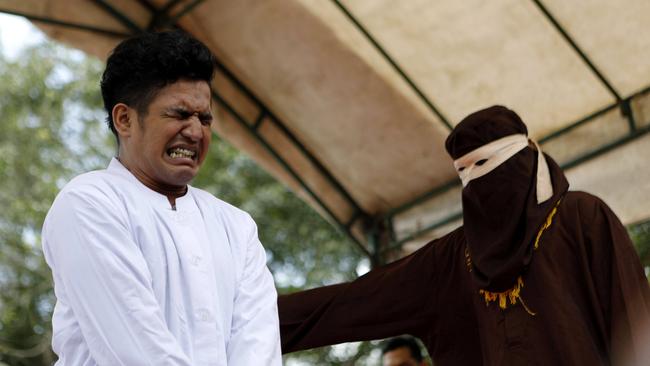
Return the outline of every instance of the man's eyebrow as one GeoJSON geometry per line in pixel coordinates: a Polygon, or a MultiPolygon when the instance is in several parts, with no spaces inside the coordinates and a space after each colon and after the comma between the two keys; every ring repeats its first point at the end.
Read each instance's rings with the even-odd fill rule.
{"type": "Polygon", "coordinates": [[[169,107],[163,111],[167,114],[172,113],[172,114],[185,115],[189,116],[190,115],[197,113],[199,118],[212,118],[212,114],[210,110],[206,111],[192,111],[189,109],[185,107],[181,106],[177,106],[173,107],[169,107]]]}
{"type": "Polygon", "coordinates": [[[187,108],[179,106],[174,106],[176,107],[169,107],[164,109],[164,113],[167,114],[191,114],[191,112],[187,108]]]}

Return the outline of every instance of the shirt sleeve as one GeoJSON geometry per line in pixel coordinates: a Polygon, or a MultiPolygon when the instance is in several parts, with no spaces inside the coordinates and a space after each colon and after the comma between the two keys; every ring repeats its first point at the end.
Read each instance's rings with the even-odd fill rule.
{"type": "Polygon", "coordinates": [[[129,223],[107,196],[92,192],[63,191],[54,203],[44,226],[43,237],[43,246],[46,259],[52,269],[58,300],[71,309],[93,360],[100,365],[192,365],[166,326],[161,310],[153,294],[152,281],[147,265],[129,230],[129,223]]]}
{"type": "Polygon", "coordinates": [[[277,303],[277,294],[272,276],[266,265],[266,253],[258,238],[257,228],[251,217],[246,216],[250,230],[247,240],[244,265],[240,280],[238,281],[234,303],[231,336],[227,346],[228,366],[238,366],[261,365],[278,366],[282,364],[277,303]]]}
{"type": "Polygon", "coordinates": [[[585,211],[583,225],[586,229],[585,235],[590,253],[590,265],[596,291],[608,332],[609,353],[613,365],[646,365],[650,364],[650,305],[650,289],[638,256],[625,228],[608,206],[595,197],[585,211]]]}
{"type": "Polygon", "coordinates": [[[420,337],[431,324],[435,311],[435,301],[436,277],[433,242],[418,251],[398,261],[375,269],[351,282],[327,286],[278,297],[283,353],[347,342],[376,339],[408,333],[420,337]]]}

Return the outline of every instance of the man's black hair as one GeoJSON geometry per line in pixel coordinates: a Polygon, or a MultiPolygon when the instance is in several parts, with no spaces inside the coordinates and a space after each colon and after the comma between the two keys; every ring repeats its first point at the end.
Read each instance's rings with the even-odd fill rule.
{"type": "Polygon", "coordinates": [[[202,43],[184,32],[178,30],[156,33],[143,33],[119,43],[109,56],[101,82],[101,89],[105,108],[108,114],[107,123],[114,136],[118,137],[112,117],[112,108],[119,103],[123,103],[137,110],[140,116],[145,116],[149,105],[161,89],[166,86],[182,79],[211,82],[214,73],[215,59],[210,50],[202,43]]]}
{"type": "Polygon", "coordinates": [[[385,342],[382,348],[382,355],[383,355],[389,352],[403,347],[407,347],[410,351],[411,357],[418,362],[422,362],[423,358],[420,347],[416,339],[410,336],[401,336],[399,337],[392,338],[385,342]]]}

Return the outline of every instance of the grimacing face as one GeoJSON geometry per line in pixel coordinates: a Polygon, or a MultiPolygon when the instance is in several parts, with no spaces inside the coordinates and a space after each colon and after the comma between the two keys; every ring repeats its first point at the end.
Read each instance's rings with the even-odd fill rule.
{"type": "Polygon", "coordinates": [[[196,175],[206,156],[211,139],[211,123],[213,118],[211,112],[211,94],[209,84],[204,81],[179,80],[162,88],[151,102],[145,115],[139,115],[136,109],[120,103],[113,108],[113,119],[120,138],[119,159],[136,178],[153,190],[169,196],[185,190],[186,186],[196,175]]]}
{"type": "Polygon", "coordinates": [[[382,362],[383,366],[419,366],[424,365],[424,362],[420,363],[414,359],[408,347],[400,347],[385,353],[382,358],[382,362]]]}

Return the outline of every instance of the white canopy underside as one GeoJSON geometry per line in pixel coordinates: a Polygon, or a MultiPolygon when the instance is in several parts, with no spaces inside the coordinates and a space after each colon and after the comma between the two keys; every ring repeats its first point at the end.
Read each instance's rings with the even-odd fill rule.
{"type": "Polygon", "coordinates": [[[130,1],[126,0],[0,0],[0,11],[26,15],[51,36],[103,59],[123,36],[155,24],[174,23],[209,45],[223,66],[213,84],[219,117],[214,132],[244,151],[333,222],[351,234],[362,247],[374,252],[367,239],[374,221],[389,231],[384,243],[410,251],[460,225],[460,185],[443,145],[450,128],[471,112],[498,103],[514,109],[528,125],[531,137],[542,140],[542,148],[565,167],[572,190],[584,190],[602,197],[626,224],[650,218],[650,172],[645,161],[650,151],[650,36],[650,3],[646,0],[534,1],[506,0],[431,1],[345,0],[130,1]],[[154,14],[166,5],[172,5],[162,16],[154,14]],[[102,28],[83,31],[74,25],[102,28]]]}

